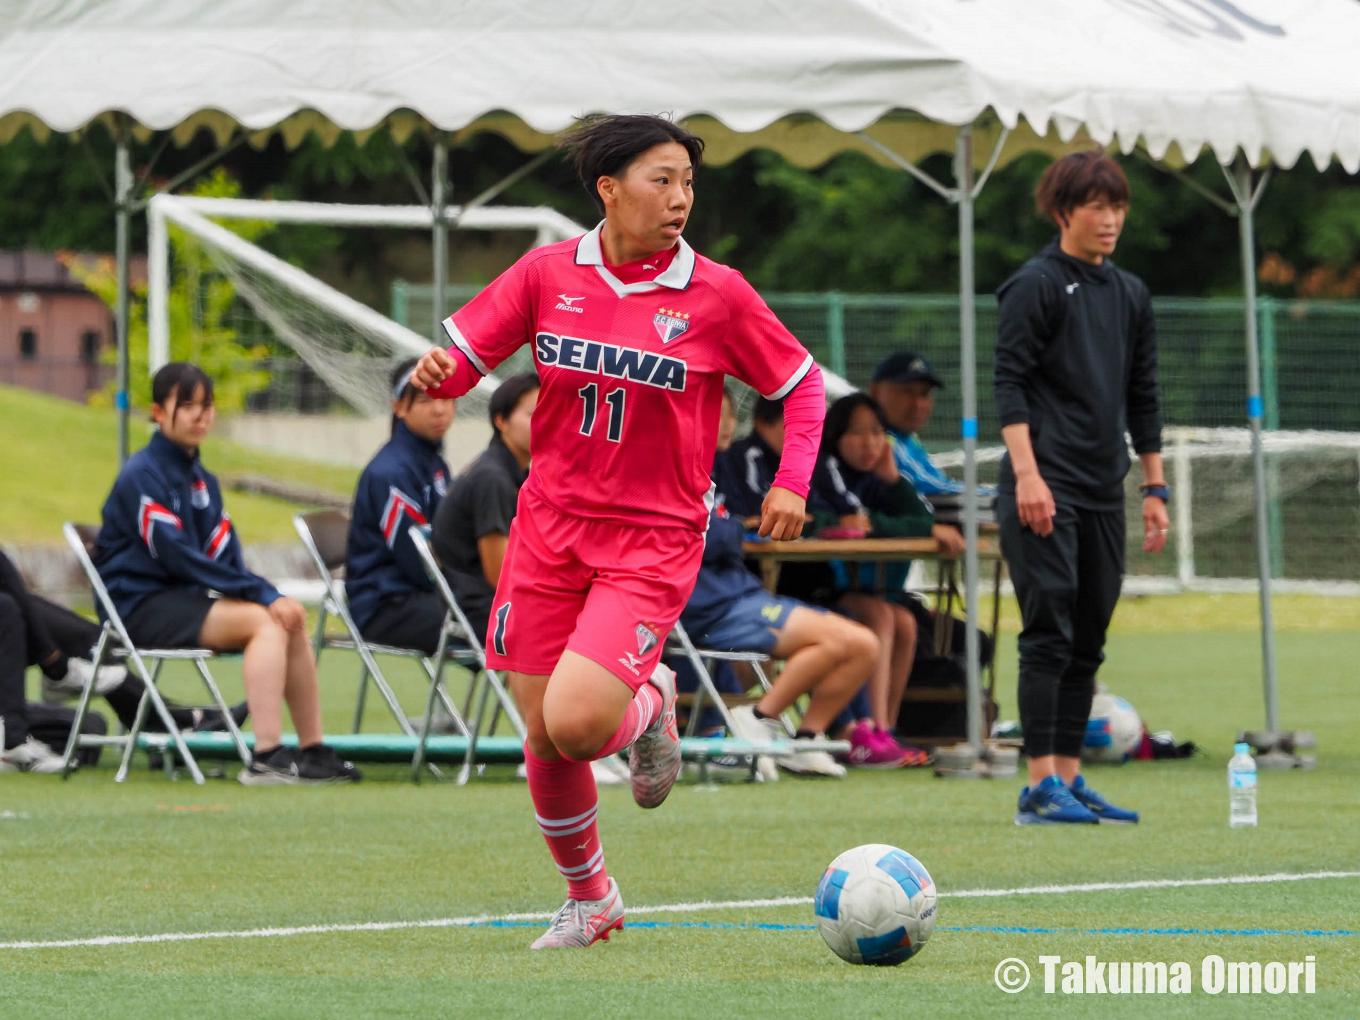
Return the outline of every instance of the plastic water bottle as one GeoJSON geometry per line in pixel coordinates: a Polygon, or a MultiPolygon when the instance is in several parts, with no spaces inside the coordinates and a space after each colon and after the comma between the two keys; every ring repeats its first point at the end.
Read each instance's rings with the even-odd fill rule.
{"type": "Polygon", "coordinates": [[[1235,753],[1228,766],[1228,781],[1230,800],[1230,827],[1257,826],[1257,773],[1256,764],[1247,743],[1236,743],[1234,749],[1235,753]]]}

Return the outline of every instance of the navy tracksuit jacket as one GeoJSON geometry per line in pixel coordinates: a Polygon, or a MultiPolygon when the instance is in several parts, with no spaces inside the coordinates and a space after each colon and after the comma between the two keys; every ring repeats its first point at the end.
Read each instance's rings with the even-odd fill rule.
{"type": "Polygon", "coordinates": [[[224,506],[216,476],[204,468],[197,451],[191,455],[157,431],[145,448],[132,456],[122,468],[105,503],[94,562],[120,616],[124,618],[151,594],[178,587],[217,591],[223,595],[268,606],[281,596],[269,582],[245,569],[240,542],[224,506]]]}
{"type": "Polygon", "coordinates": [[[353,503],[346,559],[346,596],[354,621],[362,630],[372,619],[385,599],[415,591],[434,591],[408,533],[411,525],[429,525],[448,486],[450,471],[440,452],[440,445],[417,437],[403,422],[398,420],[390,440],[373,458],[360,476],[353,503]]]}

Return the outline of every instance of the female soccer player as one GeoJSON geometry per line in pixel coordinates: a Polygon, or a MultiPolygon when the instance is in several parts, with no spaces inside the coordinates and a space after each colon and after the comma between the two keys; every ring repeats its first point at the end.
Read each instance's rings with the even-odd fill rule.
{"type": "Polygon", "coordinates": [[[237,776],[246,785],[359,780],[360,772],[323,743],[315,660],[305,629],[306,612],[298,601],[282,596],[268,581],[246,570],[238,537],[223,504],[217,480],[201,463],[199,449],[215,419],[213,380],[197,366],[176,361],[161,368],[152,380],[152,415],[159,428],[147,446],[124,464],[106,501],[94,562],[132,639],[139,647],[199,647],[243,652],[242,676],[256,740],[252,763],[237,776]],[[287,701],[301,747],[296,755],[281,743],[282,703],[287,701]]]}
{"type": "Polygon", "coordinates": [[[701,562],[724,374],[732,374],[770,398],[784,398],[787,436],[779,475],[763,506],[761,533],[781,540],[800,534],[825,404],[821,376],[812,359],[738,272],[697,255],[681,237],[693,203],[693,180],[704,142],[669,120],[652,116],[612,116],[587,119],[565,140],[579,177],[605,219],[586,236],[531,251],[443,324],[453,346],[426,352],[413,377],[434,396],[457,398],[520,346],[531,341],[542,385],[532,424],[532,472],[522,489],[492,612],[488,663],[506,671],[528,728],[526,762],[537,821],[568,887],[568,899],[533,948],[585,947],[623,926],[624,910],[617,885],[606,873],[596,824],[597,796],[588,761],[629,748],[633,797],[644,808],[663,802],[681,768],[673,674],[658,662],[664,640],[687,602],[701,562]]]}

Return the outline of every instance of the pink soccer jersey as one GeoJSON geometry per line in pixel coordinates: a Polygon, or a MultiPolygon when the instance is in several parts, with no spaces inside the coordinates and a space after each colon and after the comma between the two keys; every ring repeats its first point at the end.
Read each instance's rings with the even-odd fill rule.
{"type": "MultiPolygon", "coordinates": [[[[533,464],[525,489],[564,513],[632,524],[706,528],[724,375],[733,375],[772,400],[783,397],[809,372],[814,360],[737,271],[698,255],[681,239],[672,257],[657,259],[658,274],[626,284],[604,262],[598,227],[581,238],[534,249],[443,324],[453,344],[485,375],[522,345],[530,342],[542,385],[533,419],[531,445],[533,464]]],[[[634,262],[623,275],[632,278],[647,270],[634,262]]]]}

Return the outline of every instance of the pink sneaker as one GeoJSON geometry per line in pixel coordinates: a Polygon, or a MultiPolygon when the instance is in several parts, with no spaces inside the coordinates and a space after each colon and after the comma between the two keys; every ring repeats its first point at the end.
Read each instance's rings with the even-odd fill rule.
{"type": "Polygon", "coordinates": [[[922,749],[900,744],[890,732],[874,727],[873,735],[885,752],[896,755],[903,767],[923,767],[930,764],[930,755],[922,749]]]}
{"type": "Polygon", "coordinates": [[[865,722],[860,722],[851,730],[850,739],[851,748],[847,758],[848,763],[854,766],[868,768],[893,768],[902,767],[904,757],[896,750],[890,749],[880,741],[879,735],[871,725],[865,722]]]}

